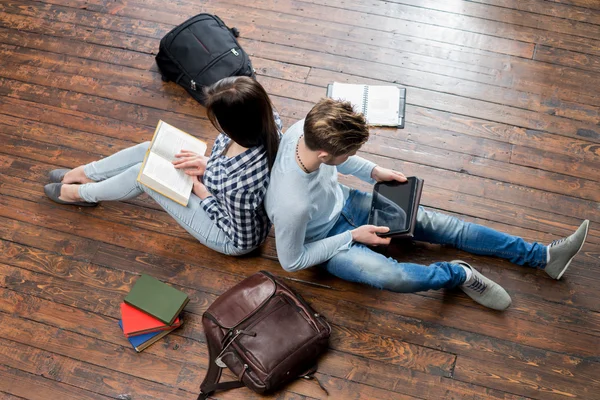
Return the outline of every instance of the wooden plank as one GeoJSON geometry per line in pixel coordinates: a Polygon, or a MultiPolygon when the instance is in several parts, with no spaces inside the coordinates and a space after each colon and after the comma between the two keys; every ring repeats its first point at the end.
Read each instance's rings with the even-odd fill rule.
{"type": "Polygon", "coordinates": [[[549,63],[567,66],[587,71],[600,72],[600,57],[592,55],[555,48],[547,46],[537,46],[534,58],[536,60],[549,63]]]}
{"type": "Polygon", "coordinates": [[[600,172],[596,162],[593,158],[589,160],[517,146],[512,147],[510,163],[497,161],[467,154],[461,154],[435,147],[426,146],[393,139],[372,137],[360,150],[364,152],[441,168],[449,170],[487,178],[551,192],[569,195],[575,195],[573,188],[577,188],[577,197],[596,201],[600,201],[600,172]]]}
{"type": "Polygon", "coordinates": [[[38,375],[56,383],[61,383],[114,398],[130,398],[151,400],[159,397],[166,400],[181,399],[182,394],[190,398],[195,394],[177,388],[159,384],[146,379],[137,378],[127,374],[117,373],[107,368],[101,367],[17,342],[0,339],[0,364],[34,375],[38,375]]]}
{"type": "MultiPolygon", "coordinates": [[[[562,154],[558,154],[520,146],[513,146],[511,154],[511,163],[517,164],[540,169],[546,171],[553,171],[559,170],[565,174],[572,176],[591,178],[595,180],[600,178],[600,157],[594,156],[575,157],[562,154]]],[[[572,186],[577,188],[577,185],[572,186]]]]}
{"type": "MultiPolygon", "coordinates": [[[[116,36],[113,31],[99,28],[94,29],[70,23],[65,23],[38,18],[29,17],[21,15],[8,13],[0,11],[0,19],[4,28],[9,28],[16,29],[20,31],[40,33],[40,34],[69,39],[74,39],[106,46],[137,51],[152,54],[158,53],[158,43],[153,39],[123,33],[116,36]]],[[[0,5],[0,10],[6,9],[0,5]]]]}
{"type": "MultiPolygon", "coordinates": [[[[493,122],[481,119],[468,115],[460,115],[434,109],[411,105],[407,105],[406,115],[410,118],[406,129],[410,134],[413,141],[426,137],[436,128],[476,137],[486,138],[490,140],[518,145],[550,151],[555,153],[582,156],[586,154],[600,156],[600,149],[592,142],[581,139],[572,139],[538,130],[521,128],[511,125],[493,122]]],[[[384,130],[375,131],[376,134],[384,134],[389,137],[389,130],[384,130]]],[[[498,159],[496,157],[486,156],[486,158],[498,159]]],[[[498,145],[499,150],[505,149],[498,145]]]]}
{"type": "Polygon", "coordinates": [[[108,63],[127,66],[134,68],[145,70],[149,70],[154,66],[155,62],[153,57],[147,54],[118,48],[96,45],[80,41],[77,35],[71,39],[18,30],[19,34],[15,36],[15,30],[10,28],[0,27],[0,42],[16,46],[22,46],[26,48],[37,49],[56,53],[76,56],[88,59],[102,61],[108,63]]]}
{"type": "MultiPolygon", "coordinates": [[[[432,32],[440,33],[434,40],[454,43],[453,39],[460,37],[460,43],[468,47],[472,47],[515,55],[516,48],[523,48],[526,44],[539,43],[581,52],[593,54],[600,54],[599,50],[592,39],[558,33],[548,36],[548,32],[517,25],[506,24],[460,15],[454,15],[429,9],[425,12],[411,7],[399,7],[402,19],[393,18],[386,16],[370,15],[366,19],[363,12],[371,10],[361,6],[353,7],[353,2],[344,3],[344,9],[338,8],[336,3],[329,3],[337,6],[323,6],[305,2],[301,10],[293,7],[291,0],[287,1],[278,1],[275,6],[271,5],[266,1],[257,1],[252,3],[253,8],[282,12],[293,15],[298,15],[323,20],[328,16],[332,16],[331,21],[368,28],[374,26],[379,30],[388,32],[400,29],[415,36],[432,38],[432,32]],[[503,38],[498,43],[496,49],[486,46],[493,37],[503,38]],[[463,29],[466,25],[470,31],[458,33],[457,29],[463,29]],[[514,39],[512,43],[507,39],[514,39]],[[426,33],[422,30],[432,31],[426,33]]],[[[226,0],[228,4],[245,5],[239,0],[226,0]]],[[[522,57],[531,58],[528,54],[521,54],[522,57]]],[[[319,0],[323,3],[328,0],[319,0]]]]}
{"type": "Polygon", "coordinates": [[[88,399],[92,400],[109,399],[108,397],[95,393],[77,388],[66,384],[42,377],[34,375],[0,364],[0,390],[19,397],[23,397],[32,400],[45,400],[52,398],[70,400],[84,400],[88,399]]]}
{"type": "Polygon", "coordinates": [[[75,258],[84,261],[90,261],[93,257],[98,248],[99,243],[74,236],[67,236],[67,239],[64,235],[52,230],[41,230],[34,225],[20,223],[19,221],[4,218],[0,218],[0,235],[3,239],[19,243],[27,242],[56,253],[75,258]]]}
{"type": "MultiPolygon", "coordinates": [[[[15,36],[10,34],[13,31],[0,28],[0,53],[13,62],[33,65],[84,76],[94,77],[103,71],[110,70],[111,76],[122,78],[124,83],[132,83],[144,74],[139,70],[155,72],[151,75],[154,80],[159,72],[153,55],[104,47],[98,45],[76,42],[68,43],[68,47],[64,45],[65,41],[48,36],[28,33],[22,33],[31,40],[24,42],[15,40],[15,36]],[[130,61],[132,55],[137,55],[141,63],[132,65],[130,61]],[[77,64],[72,62],[69,56],[76,57],[77,64]],[[33,58],[43,56],[36,61],[32,60],[33,58]]],[[[309,72],[309,67],[288,64],[253,56],[252,63],[258,74],[276,77],[298,82],[304,82],[309,72]]]]}
{"type": "Polygon", "coordinates": [[[0,392],[0,399],[5,400],[16,400],[25,399],[5,392],[0,392]]]}
{"type": "Polygon", "coordinates": [[[572,398],[600,400],[600,393],[598,389],[600,382],[598,378],[600,370],[600,364],[592,362],[584,362],[577,366],[579,376],[586,375],[591,377],[587,384],[579,385],[572,385],[572,376],[561,376],[554,374],[550,379],[540,367],[534,374],[524,369],[515,382],[502,377],[511,370],[521,369],[521,364],[509,361],[503,363],[491,362],[485,364],[467,357],[458,357],[455,378],[459,380],[464,380],[470,382],[476,382],[483,385],[501,390],[545,400],[572,398]],[[553,382],[551,386],[546,382],[553,382]]]}
{"type": "MultiPolygon", "coordinates": [[[[394,18],[424,21],[428,19],[440,21],[444,15],[441,11],[446,13],[446,23],[455,28],[459,20],[464,20],[464,26],[469,31],[492,34],[496,32],[497,36],[536,43],[542,38],[559,33],[575,36],[596,39],[600,38],[600,16],[591,16],[587,18],[593,23],[584,23],[577,20],[568,21],[562,14],[558,17],[538,12],[530,12],[522,6],[507,6],[506,3],[513,5],[518,2],[502,0],[502,7],[495,6],[496,1],[461,1],[459,6],[446,2],[434,0],[392,0],[388,3],[379,3],[367,0],[352,0],[344,3],[344,8],[394,18]],[[513,25],[512,33],[507,32],[507,25],[513,25]]],[[[312,4],[332,6],[336,4],[329,0],[303,0],[312,4]]],[[[543,8],[538,1],[536,11],[543,8]]],[[[525,1],[525,5],[531,6],[532,1],[525,1]]]]}
{"type": "Polygon", "coordinates": [[[85,151],[86,156],[75,162],[80,163],[88,157],[93,155],[94,157],[105,156],[112,154],[119,150],[132,146],[140,142],[142,137],[135,141],[123,140],[98,134],[27,119],[0,113],[0,124],[2,127],[2,132],[7,135],[26,138],[30,140],[60,146],[63,148],[85,151]]]}
{"type": "MultiPolygon", "coordinates": [[[[425,47],[421,44],[415,49],[395,49],[391,52],[382,52],[382,39],[365,38],[367,45],[347,42],[347,33],[343,34],[340,40],[329,37],[325,49],[321,36],[331,36],[328,25],[321,27],[319,36],[310,36],[314,31],[311,24],[305,35],[288,32],[291,27],[298,33],[308,25],[300,21],[295,25],[287,18],[281,21],[281,16],[276,14],[257,30],[255,22],[260,22],[263,18],[260,14],[254,15],[252,9],[245,10],[244,14],[231,13],[231,7],[224,6],[220,7],[217,3],[212,3],[211,11],[216,12],[220,15],[229,15],[242,30],[247,33],[244,37],[259,40],[276,40],[281,44],[331,53],[371,61],[376,61],[420,71],[444,66],[442,74],[494,84],[544,95],[548,93],[547,87],[556,84],[564,87],[574,85],[573,92],[563,90],[558,94],[565,102],[561,102],[561,109],[545,111],[557,115],[562,115],[566,113],[585,119],[598,115],[596,108],[587,109],[581,104],[569,104],[573,101],[580,101],[582,93],[590,89],[580,71],[560,70],[548,65],[530,62],[521,58],[511,57],[498,58],[493,54],[487,54],[483,57],[475,57],[467,53],[467,57],[458,64],[448,64],[452,54],[464,55],[465,49],[458,49],[452,53],[445,52],[437,55],[435,59],[420,58],[416,53],[425,47]],[[464,75],[466,71],[481,72],[470,76],[464,75]],[[368,45],[374,40],[378,43],[377,47],[368,45]],[[477,65],[486,65],[486,69],[479,70],[477,65]],[[489,60],[496,60],[488,68],[489,60]],[[279,28],[278,32],[270,31],[274,28],[279,28]]],[[[109,7],[109,12],[129,16],[137,20],[141,14],[146,19],[159,22],[168,21],[177,25],[187,14],[183,5],[182,16],[177,18],[172,15],[154,15],[154,10],[139,10],[130,4],[124,4],[117,8],[109,7]]],[[[556,107],[556,99],[550,99],[541,103],[556,107]]]]}
{"type": "Polygon", "coordinates": [[[587,219],[598,221],[600,217],[600,212],[596,202],[583,200],[572,197],[545,192],[534,189],[506,184],[472,176],[459,175],[459,173],[387,158],[370,154],[364,156],[379,165],[401,171],[407,176],[418,176],[426,180],[429,186],[433,186],[441,189],[452,190],[467,194],[488,198],[528,207],[534,207],[541,210],[564,215],[576,216],[582,219],[587,219]]]}
{"type": "MultiPolygon", "coordinates": [[[[359,13],[347,10],[321,7],[312,7],[307,4],[298,12],[288,3],[279,2],[275,4],[267,5],[263,3],[253,3],[251,8],[261,9],[263,13],[273,11],[286,13],[286,20],[301,16],[305,23],[307,19],[323,20],[323,15],[328,15],[332,17],[326,20],[330,23],[343,24],[350,24],[371,30],[374,26],[378,26],[376,30],[389,32],[398,31],[422,38],[441,42],[482,49],[500,53],[511,54],[531,58],[533,48],[532,44],[527,44],[505,39],[440,27],[435,25],[427,26],[409,21],[398,21],[382,18],[378,19],[371,17],[373,24],[366,23],[359,13]]],[[[182,1],[186,8],[187,15],[209,10],[201,7],[197,3],[182,1]]],[[[247,7],[249,3],[222,3],[216,2],[214,6],[221,4],[234,4],[238,7],[247,7]]],[[[95,7],[106,10],[104,3],[99,4],[95,2],[95,7]]],[[[149,3],[144,3],[144,7],[149,7],[149,3]]],[[[129,4],[123,2],[121,4],[129,4]]]]}
{"type": "Polygon", "coordinates": [[[571,5],[553,3],[542,0],[476,0],[477,3],[488,4],[511,9],[524,11],[539,14],[557,17],[570,20],[585,22],[592,24],[600,24],[600,14],[571,5]]]}
{"type": "Polygon", "coordinates": [[[600,5],[594,0],[547,0],[550,2],[569,5],[592,9],[596,9],[600,10],[600,5]]]}

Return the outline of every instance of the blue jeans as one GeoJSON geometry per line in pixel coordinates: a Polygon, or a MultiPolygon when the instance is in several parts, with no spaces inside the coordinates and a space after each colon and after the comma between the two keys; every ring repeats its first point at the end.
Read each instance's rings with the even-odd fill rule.
{"type": "Polygon", "coordinates": [[[225,233],[212,220],[202,207],[200,199],[192,193],[188,203],[187,207],[175,202],[155,191],[141,184],[137,180],[146,152],[149,147],[150,142],[145,142],[120,151],[106,158],[91,163],[84,166],[84,175],[97,182],[80,185],[79,194],[85,201],[90,202],[128,200],[136,197],[145,192],[151,197],[187,231],[204,245],[214,250],[227,255],[240,255],[248,253],[254,249],[240,249],[235,247],[225,233]]]}
{"type": "MultiPolygon", "coordinates": [[[[413,292],[455,287],[461,285],[466,279],[465,271],[460,265],[447,262],[438,262],[427,266],[410,263],[402,263],[371,250],[365,245],[354,242],[349,250],[340,252],[323,265],[329,273],[349,281],[368,284],[372,286],[397,292],[413,292]]],[[[438,244],[451,245],[456,248],[480,255],[495,256],[507,259],[516,264],[544,268],[546,263],[546,247],[538,243],[527,243],[521,238],[505,234],[483,226],[466,222],[451,216],[426,210],[420,207],[418,212],[414,240],[438,244]]],[[[372,195],[352,189],[340,216],[327,236],[333,236],[368,223],[372,195]]]]}

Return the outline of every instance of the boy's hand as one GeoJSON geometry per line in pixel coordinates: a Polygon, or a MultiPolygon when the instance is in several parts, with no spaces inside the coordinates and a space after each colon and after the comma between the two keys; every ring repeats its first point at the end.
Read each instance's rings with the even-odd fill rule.
{"type": "Polygon", "coordinates": [[[394,180],[400,182],[404,182],[407,180],[404,174],[390,169],[379,167],[381,166],[377,166],[373,168],[371,173],[371,177],[378,182],[392,181],[394,180]]]}
{"type": "Polygon", "coordinates": [[[388,227],[369,225],[363,225],[351,231],[352,239],[357,242],[372,246],[387,245],[391,242],[391,238],[384,238],[377,236],[377,233],[385,233],[389,231],[388,227]]]}
{"type": "Polygon", "coordinates": [[[206,187],[202,182],[200,179],[201,178],[197,176],[193,178],[194,180],[192,191],[192,192],[202,200],[206,199],[207,197],[211,196],[211,194],[206,187]]]}
{"type": "Polygon", "coordinates": [[[205,173],[208,158],[204,156],[199,155],[191,151],[185,150],[180,150],[182,151],[174,156],[178,159],[172,162],[176,169],[185,169],[185,174],[192,176],[201,176],[205,173]]]}

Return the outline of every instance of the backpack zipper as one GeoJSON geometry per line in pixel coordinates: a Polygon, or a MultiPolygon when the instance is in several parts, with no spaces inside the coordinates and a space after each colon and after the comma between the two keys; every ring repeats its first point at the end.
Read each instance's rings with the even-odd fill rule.
{"type": "Polygon", "coordinates": [[[205,71],[211,67],[216,63],[226,56],[231,52],[235,55],[239,55],[239,51],[238,53],[234,48],[231,49],[225,52],[218,57],[216,58],[207,65],[197,74],[196,73],[196,78],[197,78],[202,75],[205,71]]]}

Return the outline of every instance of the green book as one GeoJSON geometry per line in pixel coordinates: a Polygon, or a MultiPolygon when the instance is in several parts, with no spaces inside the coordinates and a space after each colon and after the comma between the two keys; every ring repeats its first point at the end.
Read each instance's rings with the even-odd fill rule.
{"type": "Polygon", "coordinates": [[[189,298],[186,294],[148,275],[142,275],[135,283],[130,292],[123,301],[128,304],[156,318],[166,324],[171,325],[188,302],[189,298]]]}

